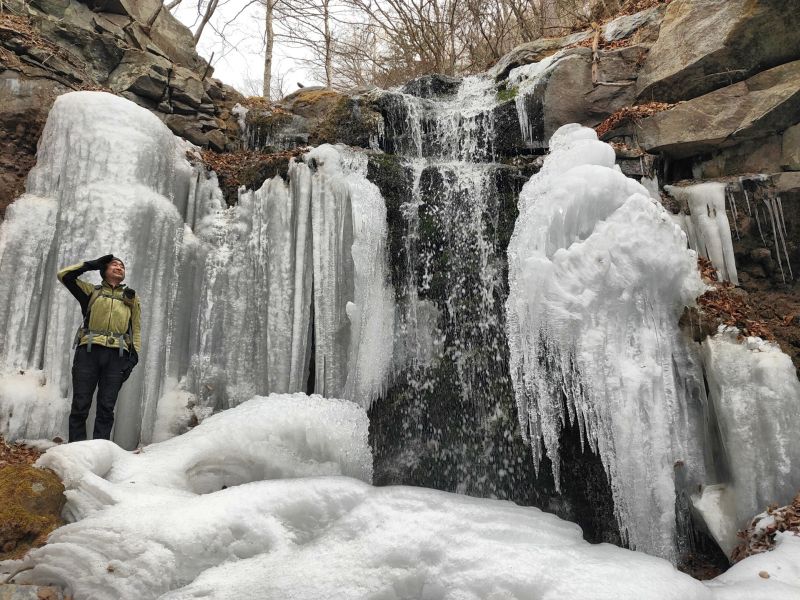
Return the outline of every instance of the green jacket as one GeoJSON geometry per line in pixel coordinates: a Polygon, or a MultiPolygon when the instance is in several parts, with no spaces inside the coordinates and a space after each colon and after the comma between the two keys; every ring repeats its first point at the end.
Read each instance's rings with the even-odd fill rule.
{"type": "MultiPolygon", "coordinates": [[[[124,297],[125,284],[121,284],[113,288],[104,280],[89,313],[88,328],[93,333],[92,344],[115,348],[119,348],[119,334],[127,334],[130,324],[133,344],[137,353],[141,351],[141,308],[138,295],[131,299],[124,297]]],[[[79,275],[89,270],[84,262],[61,269],[57,275],[59,281],[67,287],[80,303],[82,312],[85,317],[90,299],[95,291],[96,286],[88,282],[78,279],[79,275]]],[[[79,341],[79,345],[88,344],[89,338],[85,331],[79,341]]]]}

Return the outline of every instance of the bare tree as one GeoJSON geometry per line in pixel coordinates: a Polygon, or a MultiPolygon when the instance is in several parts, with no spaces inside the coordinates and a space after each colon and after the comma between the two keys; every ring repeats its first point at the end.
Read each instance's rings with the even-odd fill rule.
{"type": "Polygon", "coordinates": [[[274,36],[273,15],[275,6],[279,0],[262,0],[265,7],[265,55],[263,73],[263,96],[269,100],[272,95],[272,67],[274,40],[274,36]]]}
{"type": "MultiPolygon", "coordinates": [[[[205,10],[202,14],[201,20],[194,34],[194,40],[196,45],[199,40],[205,27],[213,15],[217,8],[220,0],[208,0],[205,4],[205,10]]],[[[204,3],[200,0],[197,6],[198,14],[200,14],[204,3]]]]}

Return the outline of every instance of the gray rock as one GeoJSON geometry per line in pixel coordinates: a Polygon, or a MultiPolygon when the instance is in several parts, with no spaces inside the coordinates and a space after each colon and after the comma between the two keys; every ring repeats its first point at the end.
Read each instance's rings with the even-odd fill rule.
{"type": "Polygon", "coordinates": [[[206,146],[209,141],[207,134],[203,131],[201,126],[196,119],[182,115],[172,114],[165,117],[164,122],[174,134],[202,147],[206,146]]]}
{"type": "Polygon", "coordinates": [[[623,15],[607,23],[602,29],[602,34],[605,41],[609,42],[624,39],[630,37],[642,28],[658,27],[663,17],[665,10],[665,6],[661,5],[630,15],[623,15]]]}
{"type": "Polygon", "coordinates": [[[121,40],[111,33],[97,31],[95,27],[95,20],[92,15],[79,14],[74,11],[68,11],[67,16],[61,21],[49,19],[43,19],[40,24],[40,31],[45,38],[64,49],[69,57],[76,57],[76,62],[82,66],[78,69],[83,74],[82,79],[90,78],[95,81],[105,81],[113,70],[118,66],[124,55],[121,40]]]}
{"type": "Polygon", "coordinates": [[[675,0],[668,5],[658,39],[653,46],[643,66],[637,85],[637,95],[641,101],[654,100],[672,102],[693,98],[745,79],[764,69],[800,58],[800,13],[796,1],[778,0],[675,0]]]}
{"type": "Polygon", "coordinates": [[[642,120],[639,124],[639,144],[649,152],[663,152],[677,159],[737,145],[745,141],[776,134],[795,124],[800,116],[800,60],[764,71],[746,80],[680,104],[673,108],[642,120]]]}
{"type": "Polygon", "coordinates": [[[546,83],[541,99],[543,122],[542,140],[548,140],[555,130],[566,123],[577,122],[590,126],[595,126],[621,107],[632,104],[634,96],[633,81],[636,77],[637,61],[644,49],[636,46],[601,52],[598,73],[598,81],[618,85],[594,85],[592,79],[592,65],[591,50],[587,48],[578,48],[571,50],[569,55],[557,62],[546,83]]]}
{"type": "Polygon", "coordinates": [[[584,40],[592,35],[592,31],[582,31],[568,36],[557,38],[542,38],[519,45],[502,57],[488,72],[489,76],[493,77],[498,81],[505,79],[513,68],[539,61],[566,47],[584,40]]]}
{"type": "Polygon", "coordinates": [[[205,90],[199,76],[185,67],[176,66],[172,74],[169,84],[173,100],[184,103],[195,108],[199,107],[205,96],[205,90]]]}
{"type": "Polygon", "coordinates": [[[113,91],[118,92],[129,91],[139,96],[158,101],[164,96],[168,81],[168,77],[171,67],[170,63],[166,60],[150,53],[136,50],[128,50],[119,65],[109,77],[107,84],[113,91]]]}
{"type": "Polygon", "coordinates": [[[208,146],[213,150],[217,152],[221,152],[225,151],[228,140],[224,133],[217,129],[206,132],[208,146]]]}
{"type": "Polygon", "coordinates": [[[800,123],[791,127],[784,132],[782,138],[781,161],[781,168],[790,171],[800,171],[800,123]]]}

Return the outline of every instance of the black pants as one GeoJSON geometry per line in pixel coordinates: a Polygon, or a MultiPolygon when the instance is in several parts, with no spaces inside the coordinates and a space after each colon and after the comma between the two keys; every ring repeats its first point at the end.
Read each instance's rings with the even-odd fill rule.
{"type": "Polygon", "coordinates": [[[76,350],[72,368],[73,396],[69,421],[69,442],[87,440],[86,424],[95,390],[98,388],[96,414],[94,426],[93,439],[109,439],[114,421],[114,410],[118,395],[124,380],[123,371],[128,364],[127,354],[119,355],[119,349],[94,345],[89,353],[86,346],[82,345],[76,350]]]}

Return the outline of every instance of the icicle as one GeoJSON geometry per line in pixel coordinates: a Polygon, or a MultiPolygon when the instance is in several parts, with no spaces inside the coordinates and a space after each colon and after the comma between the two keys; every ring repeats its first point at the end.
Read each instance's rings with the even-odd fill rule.
{"type": "Polygon", "coordinates": [[[737,239],[741,239],[740,238],[738,227],[738,217],[735,199],[731,190],[726,186],[725,194],[729,204],[737,239]]]}
{"type": "Polygon", "coordinates": [[[739,183],[740,187],[743,192],[746,201],[747,211],[749,216],[752,216],[751,208],[749,200],[749,195],[747,190],[744,184],[745,180],[745,177],[739,177],[739,183]]]}
{"type": "Polygon", "coordinates": [[[734,285],[738,285],[738,279],[729,222],[726,213],[726,184],[711,182],[683,187],[665,186],[665,190],[675,197],[688,203],[697,243],[695,249],[713,263],[721,280],[731,281],[734,285]]]}
{"type": "Polygon", "coordinates": [[[780,196],[776,196],[775,201],[777,208],[777,214],[779,218],[779,231],[781,235],[781,239],[790,277],[790,279],[793,279],[793,275],[791,267],[791,264],[788,253],[788,248],[786,242],[787,233],[786,232],[786,225],[781,202],[780,196]]]}
{"type": "Polygon", "coordinates": [[[780,232],[780,226],[777,221],[773,204],[773,199],[767,196],[764,200],[764,204],[768,213],[772,227],[772,232],[775,243],[776,256],[781,274],[783,282],[786,283],[786,279],[783,267],[781,255],[781,248],[782,232],[780,232]]]}

